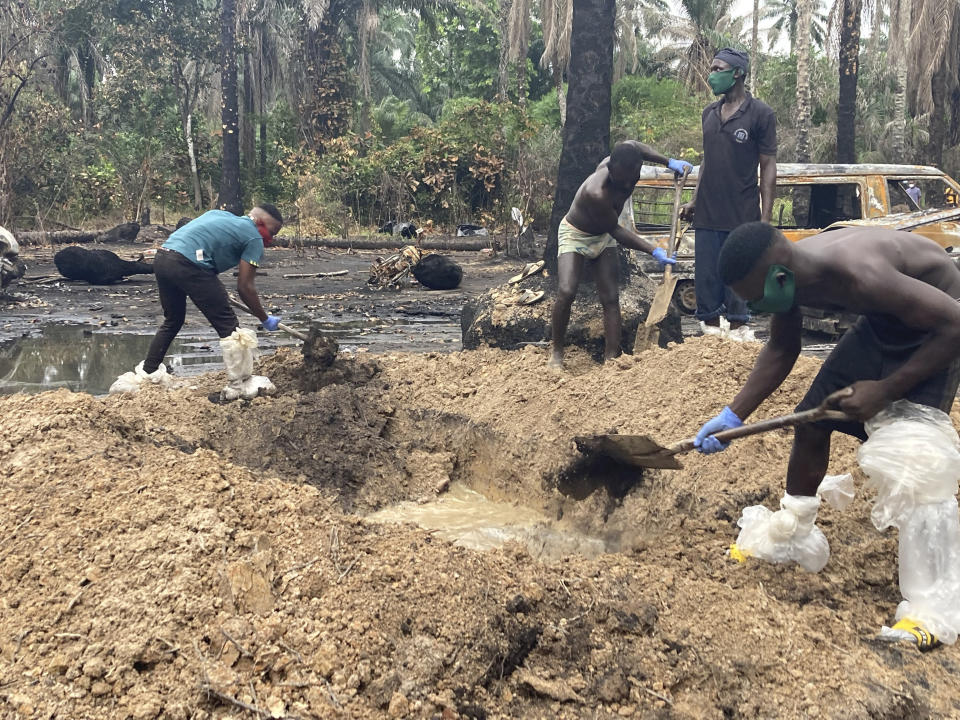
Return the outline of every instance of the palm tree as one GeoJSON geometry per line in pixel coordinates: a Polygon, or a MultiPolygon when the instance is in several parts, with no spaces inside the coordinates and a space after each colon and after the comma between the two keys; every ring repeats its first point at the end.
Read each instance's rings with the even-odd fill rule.
{"type": "Polygon", "coordinates": [[[810,122],[810,31],[814,0],[798,0],[797,37],[797,87],[796,91],[797,107],[797,141],[796,158],[797,162],[810,162],[809,138],[810,122]]]}
{"type": "Polygon", "coordinates": [[[842,0],[842,18],[840,22],[839,57],[838,55],[839,85],[837,112],[837,132],[836,161],[842,163],[856,162],[855,135],[857,83],[859,68],[860,22],[862,4],[861,0],[842,0]]]}
{"type": "MultiPolygon", "coordinates": [[[[789,52],[792,57],[795,53],[798,37],[799,0],[770,0],[766,3],[761,19],[774,21],[770,26],[767,32],[768,43],[770,48],[786,34],[789,44],[789,52]]],[[[818,47],[823,48],[828,34],[826,28],[828,18],[822,11],[822,4],[819,0],[815,0],[809,27],[809,37],[818,47]]]]}
{"type": "Polygon", "coordinates": [[[950,2],[936,2],[932,0],[912,0],[910,7],[909,67],[907,78],[907,96],[914,115],[922,119],[928,128],[929,138],[925,154],[928,161],[940,162],[947,133],[947,99],[960,91],[960,4],[954,0],[950,2]]]}
{"type": "Polygon", "coordinates": [[[596,166],[609,152],[615,9],[614,0],[573,0],[573,8],[567,104],[567,121],[564,126],[562,149],[559,164],[558,177],[550,223],[550,231],[544,258],[551,273],[555,274],[557,265],[557,232],[561,219],[567,211],[581,183],[592,173],[596,166]]]}
{"type": "Polygon", "coordinates": [[[907,121],[907,96],[908,58],[912,56],[911,48],[912,0],[891,0],[890,26],[891,30],[891,40],[898,49],[898,53],[888,53],[891,62],[895,62],[896,81],[897,88],[894,100],[894,118],[892,122],[892,152],[897,157],[904,158],[906,149],[905,140],[907,121]],[[893,61],[894,56],[900,61],[893,61]]]}
{"type": "Polygon", "coordinates": [[[236,18],[236,0],[222,0],[221,13],[221,79],[222,159],[219,207],[239,215],[243,211],[240,184],[240,165],[237,73],[236,18]]]}
{"type": "Polygon", "coordinates": [[[739,45],[744,34],[744,19],[735,15],[734,0],[679,0],[679,14],[665,17],[663,25],[654,29],[663,37],[671,41],[661,51],[662,58],[674,66],[680,79],[693,90],[708,91],[709,87],[706,81],[710,64],[716,51],[722,47],[739,45]]]}
{"type": "Polygon", "coordinates": [[[640,59],[638,38],[652,36],[656,28],[660,25],[662,17],[669,13],[669,4],[664,0],[632,0],[632,2],[621,2],[617,4],[617,13],[615,27],[614,68],[614,83],[628,72],[633,73],[637,71],[640,59]]]}
{"type": "Polygon", "coordinates": [[[540,63],[542,68],[550,70],[557,95],[561,121],[561,125],[566,126],[566,99],[563,87],[563,78],[569,66],[571,54],[571,40],[573,24],[573,0],[542,0],[541,18],[543,25],[545,47],[540,63]]]}

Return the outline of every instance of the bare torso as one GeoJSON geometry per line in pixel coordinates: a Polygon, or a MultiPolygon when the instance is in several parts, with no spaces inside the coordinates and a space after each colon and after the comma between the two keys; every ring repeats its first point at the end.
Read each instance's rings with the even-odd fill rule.
{"type": "Polygon", "coordinates": [[[607,181],[609,174],[606,168],[607,161],[605,159],[590,176],[580,186],[566,215],[567,221],[576,228],[586,233],[597,235],[611,232],[617,227],[618,219],[626,201],[632,194],[632,186],[628,192],[626,188],[619,189],[610,187],[607,181]]]}
{"type": "Polygon", "coordinates": [[[913,233],[873,228],[852,227],[822,233],[799,241],[798,245],[829,269],[818,282],[797,289],[798,304],[821,308],[842,309],[859,313],[868,313],[887,303],[887,294],[897,277],[907,276],[939,290],[953,298],[960,298],[960,269],[936,242],[913,233]]]}

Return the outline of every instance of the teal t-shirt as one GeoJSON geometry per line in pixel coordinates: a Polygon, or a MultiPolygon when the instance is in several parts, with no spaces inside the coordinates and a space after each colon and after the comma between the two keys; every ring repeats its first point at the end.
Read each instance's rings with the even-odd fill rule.
{"type": "Polygon", "coordinates": [[[243,260],[256,267],[262,258],[264,249],[263,240],[254,222],[247,216],[237,216],[224,210],[212,210],[191,221],[170,235],[163,247],[181,254],[196,264],[219,274],[236,266],[243,260]]]}

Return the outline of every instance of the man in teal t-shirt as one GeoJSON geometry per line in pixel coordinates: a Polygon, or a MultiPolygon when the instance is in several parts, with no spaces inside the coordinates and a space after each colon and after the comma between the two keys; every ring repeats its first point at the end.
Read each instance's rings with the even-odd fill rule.
{"type": "MultiPolygon", "coordinates": [[[[264,311],[255,287],[256,269],[263,256],[264,249],[283,225],[281,213],[270,203],[257,205],[247,216],[237,216],[227,211],[212,210],[191,221],[173,233],[158,251],[153,266],[164,316],[164,321],[152,341],[145,360],[139,370],[148,378],[162,370],[161,363],[170,345],[184,323],[188,296],[214,328],[221,340],[229,382],[224,398],[234,399],[244,393],[240,391],[243,381],[249,379],[250,372],[234,372],[230,364],[237,338],[233,337],[239,325],[225,287],[216,275],[239,266],[237,289],[240,297],[266,330],[276,330],[280,321],[279,317],[269,315],[264,311]]],[[[249,348],[251,358],[241,357],[247,368],[252,366],[252,348],[249,348]]]]}

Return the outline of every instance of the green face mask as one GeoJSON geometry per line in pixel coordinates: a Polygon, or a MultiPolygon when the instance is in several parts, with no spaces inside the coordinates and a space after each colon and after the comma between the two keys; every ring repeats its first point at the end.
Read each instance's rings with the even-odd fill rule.
{"type": "Polygon", "coordinates": [[[732,88],[736,82],[735,73],[736,68],[732,68],[724,71],[715,71],[710,73],[708,77],[708,83],[715,95],[719,95],[723,94],[732,88]]]}
{"type": "Polygon", "coordinates": [[[795,277],[792,271],[781,265],[770,265],[765,281],[763,296],[759,299],[747,303],[750,310],[756,313],[781,313],[789,311],[794,306],[795,292],[795,277]]]}

